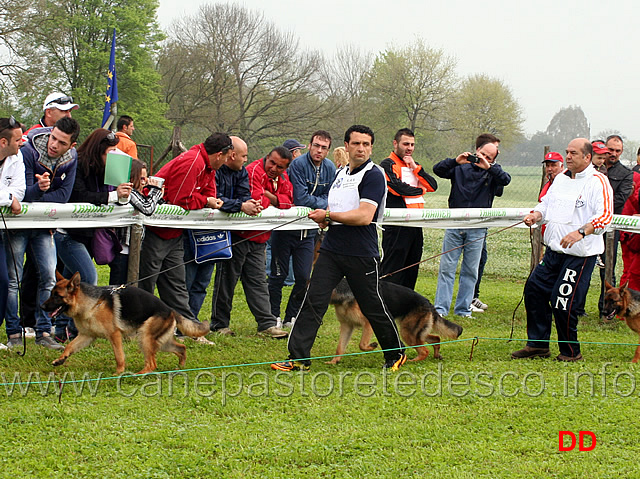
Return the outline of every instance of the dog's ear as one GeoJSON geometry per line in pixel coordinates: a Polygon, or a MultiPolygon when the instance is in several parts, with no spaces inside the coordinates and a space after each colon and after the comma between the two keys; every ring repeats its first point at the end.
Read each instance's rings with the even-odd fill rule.
{"type": "Polygon", "coordinates": [[[628,287],[629,280],[628,282],[628,280],[623,284],[625,285],[620,286],[620,294],[622,294],[628,287]]]}
{"type": "Polygon", "coordinates": [[[64,276],[63,276],[59,273],[60,272],[56,270],[56,281],[60,281],[65,279],[64,276]]]}
{"type": "Polygon", "coordinates": [[[70,282],[70,290],[78,287],[81,281],[81,277],[79,272],[77,272],[71,277],[70,282]]]}
{"type": "Polygon", "coordinates": [[[615,287],[610,284],[610,283],[605,280],[605,288],[607,291],[614,288],[615,287]]]}

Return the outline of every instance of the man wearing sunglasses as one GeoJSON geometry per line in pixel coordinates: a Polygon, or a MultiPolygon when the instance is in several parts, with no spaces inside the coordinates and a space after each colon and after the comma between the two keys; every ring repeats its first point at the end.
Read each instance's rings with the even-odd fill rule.
{"type": "MultiPolygon", "coordinates": [[[[225,133],[213,133],[203,143],[195,145],[163,166],[155,175],[165,179],[163,197],[166,203],[179,206],[186,210],[196,210],[204,208],[219,209],[223,203],[217,196],[215,173],[231,154],[233,147],[232,139],[225,133]]],[[[198,321],[189,307],[189,296],[186,285],[186,276],[184,262],[183,230],[176,228],[164,228],[148,226],[146,232],[141,250],[139,287],[153,294],[157,285],[160,298],[170,307],[189,320],[198,321]]],[[[204,338],[197,338],[197,342],[214,344],[204,338]]]]}
{"type": "Polygon", "coordinates": [[[79,108],[79,105],[74,103],[72,97],[60,92],[55,92],[48,95],[45,100],[43,106],[43,115],[40,120],[39,123],[31,127],[25,134],[36,128],[49,127],[53,127],[58,120],[65,117],[71,117],[71,111],[79,108]]]}
{"type": "MultiPolygon", "coordinates": [[[[28,142],[20,149],[24,159],[26,186],[24,202],[68,203],[75,180],[77,163],[76,142],[80,129],[76,120],[64,116],[54,124],[54,128],[37,128],[28,133],[28,142]]],[[[18,283],[22,278],[25,251],[30,250],[38,272],[37,305],[41,304],[47,299],[56,281],[55,274],[57,261],[55,243],[53,239],[54,229],[35,229],[15,230],[10,233],[10,241],[13,259],[9,261],[8,271],[10,280],[8,301],[6,313],[7,333],[9,338],[8,347],[20,345],[21,327],[18,312],[18,283]]],[[[51,322],[50,316],[38,306],[35,313],[36,344],[49,349],[65,349],[50,336],[51,322]]],[[[29,296],[33,298],[32,289],[29,296]]]]}

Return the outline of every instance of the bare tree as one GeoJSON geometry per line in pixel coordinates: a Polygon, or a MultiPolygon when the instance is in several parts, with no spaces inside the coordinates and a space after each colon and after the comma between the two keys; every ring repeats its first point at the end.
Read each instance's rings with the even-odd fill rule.
{"type": "Polygon", "coordinates": [[[174,42],[162,55],[160,61],[166,98],[170,105],[170,113],[179,123],[195,122],[211,130],[216,129],[235,133],[250,141],[309,131],[323,116],[324,105],[317,93],[324,91],[324,84],[320,80],[322,58],[317,52],[301,51],[293,33],[280,31],[274,24],[265,20],[264,15],[235,4],[209,4],[201,7],[196,15],[183,19],[172,26],[171,32],[174,42]],[[178,59],[171,52],[180,52],[178,59]],[[188,65],[193,62],[199,65],[188,65]]]}
{"type": "Polygon", "coordinates": [[[367,112],[366,80],[371,70],[373,63],[373,54],[362,50],[356,45],[345,45],[338,48],[331,63],[327,63],[324,76],[327,85],[327,99],[333,103],[335,107],[332,113],[333,122],[338,130],[345,130],[349,125],[360,122],[367,112]]]}

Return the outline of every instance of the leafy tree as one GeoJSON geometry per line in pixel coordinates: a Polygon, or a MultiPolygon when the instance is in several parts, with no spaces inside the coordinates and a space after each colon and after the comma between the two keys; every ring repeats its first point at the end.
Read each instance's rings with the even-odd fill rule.
{"type": "Polygon", "coordinates": [[[15,79],[15,87],[20,107],[35,121],[41,114],[42,101],[48,92],[59,90],[71,94],[80,107],[74,114],[83,128],[83,133],[100,126],[102,114],[113,27],[117,29],[116,67],[119,91],[118,112],[134,116],[138,126],[164,124],[164,108],[160,100],[159,76],[155,70],[153,58],[163,37],[155,20],[158,0],[50,0],[46,2],[32,2],[18,18],[18,29],[15,33],[15,40],[20,44],[21,64],[15,79]]]}
{"type": "Polygon", "coordinates": [[[451,118],[451,124],[455,132],[453,136],[455,143],[460,150],[472,148],[475,143],[475,138],[482,133],[492,133],[500,138],[502,148],[507,148],[515,144],[523,138],[522,117],[522,109],[513,95],[509,87],[499,80],[491,78],[484,74],[476,74],[468,77],[462,81],[460,88],[453,97],[450,114],[451,118]]]}
{"type": "Polygon", "coordinates": [[[558,111],[552,118],[546,130],[546,134],[552,138],[551,143],[551,147],[552,151],[563,151],[571,140],[578,137],[590,138],[590,127],[586,117],[580,106],[569,106],[558,111]]]}
{"type": "Polygon", "coordinates": [[[451,94],[456,82],[455,69],[455,60],[445,55],[443,51],[428,47],[419,39],[407,47],[392,47],[379,54],[374,63],[368,82],[367,92],[371,100],[379,110],[383,121],[392,120],[392,125],[401,124],[415,131],[419,129],[441,130],[446,129],[443,123],[447,100],[451,94]]]}

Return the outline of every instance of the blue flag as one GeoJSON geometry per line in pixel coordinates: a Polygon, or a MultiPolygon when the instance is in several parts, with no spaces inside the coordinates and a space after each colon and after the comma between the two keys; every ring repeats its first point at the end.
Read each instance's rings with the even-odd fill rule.
{"type": "Polygon", "coordinates": [[[102,126],[104,128],[110,116],[112,104],[118,101],[118,93],[115,60],[116,34],[116,30],[114,27],[113,34],[111,52],[109,66],[109,70],[107,74],[107,86],[104,111],[103,115],[102,126]]]}

